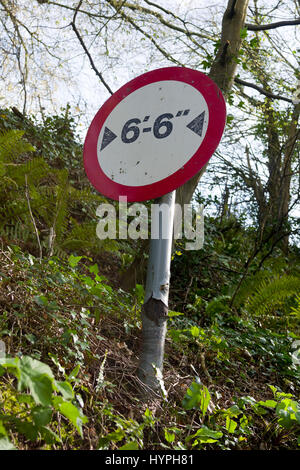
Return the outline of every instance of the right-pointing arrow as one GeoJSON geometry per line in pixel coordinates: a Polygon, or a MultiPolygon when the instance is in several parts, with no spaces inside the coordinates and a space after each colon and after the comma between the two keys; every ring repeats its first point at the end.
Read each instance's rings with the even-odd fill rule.
{"type": "Polygon", "coordinates": [[[204,122],[205,111],[203,111],[203,112],[187,125],[187,127],[201,137],[202,135],[203,126],[204,122]]]}
{"type": "Polygon", "coordinates": [[[104,132],[104,133],[100,150],[102,150],[114,140],[117,136],[117,135],[112,132],[109,128],[105,127],[104,132]]]}

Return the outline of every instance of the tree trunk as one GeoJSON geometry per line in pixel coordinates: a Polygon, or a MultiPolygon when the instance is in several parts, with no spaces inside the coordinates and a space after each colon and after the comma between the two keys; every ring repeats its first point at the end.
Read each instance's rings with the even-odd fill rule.
{"type": "MultiPolygon", "coordinates": [[[[240,32],[244,27],[248,4],[248,0],[229,0],[224,14],[222,23],[221,44],[210,71],[209,76],[217,85],[221,90],[225,98],[230,91],[232,87],[237,67],[237,63],[236,59],[238,56],[242,41],[240,32]]],[[[201,177],[206,169],[206,165],[199,172],[176,191],[176,202],[182,205],[190,202],[201,177]]]]}
{"type": "Polygon", "coordinates": [[[264,197],[257,197],[257,193],[255,189],[258,177],[252,180],[249,186],[253,188],[256,200],[259,210],[259,215],[258,219],[259,227],[260,241],[267,239],[269,244],[274,246],[277,245],[282,249],[284,253],[288,252],[289,237],[288,233],[289,231],[288,222],[289,216],[290,194],[292,174],[292,159],[298,133],[297,125],[299,117],[300,108],[300,104],[296,105],[293,110],[290,122],[288,124],[287,137],[284,146],[280,143],[280,136],[278,127],[272,106],[268,103],[265,114],[267,130],[267,136],[268,144],[267,148],[268,168],[268,180],[264,192],[264,197]]]}
{"type": "MultiPolygon", "coordinates": [[[[285,229],[285,223],[288,219],[290,199],[290,190],[292,174],[292,159],[293,153],[297,140],[299,133],[298,127],[298,123],[300,111],[300,102],[294,108],[289,129],[283,158],[282,167],[281,182],[279,191],[279,199],[278,220],[282,221],[281,225],[284,231],[285,229]]],[[[282,241],[282,248],[286,255],[288,252],[289,240],[289,236],[285,235],[282,241]]]]}

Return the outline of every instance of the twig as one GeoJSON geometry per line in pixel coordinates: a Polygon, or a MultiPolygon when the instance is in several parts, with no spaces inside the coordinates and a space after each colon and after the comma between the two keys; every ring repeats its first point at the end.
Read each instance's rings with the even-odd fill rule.
{"type": "Polygon", "coordinates": [[[182,63],[178,61],[173,57],[164,49],[157,43],[152,34],[148,33],[142,29],[139,25],[135,23],[132,18],[127,15],[122,11],[121,10],[114,0],[107,0],[110,5],[117,11],[124,20],[133,26],[137,31],[148,39],[166,59],[174,63],[179,66],[183,67],[182,63]]]}
{"type": "Polygon", "coordinates": [[[73,17],[73,21],[71,23],[72,28],[78,39],[82,47],[90,62],[90,64],[92,68],[102,83],[112,96],[113,92],[104,79],[102,75],[98,70],[95,65],[93,60],[81,36],[75,24],[77,14],[82,3],[82,0],[80,0],[80,1],[76,9],[73,17]]]}
{"type": "Polygon", "coordinates": [[[205,361],[205,357],[204,352],[201,352],[200,355],[200,360],[203,371],[208,380],[208,381],[210,384],[213,383],[212,377],[210,375],[206,367],[205,361]]]}
{"type": "Polygon", "coordinates": [[[28,184],[27,174],[25,174],[25,193],[27,201],[29,211],[31,219],[32,222],[35,230],[37,240],[39,248],[39,258],[41,262],[42,256],[42,247],[40,241],[39,235],[33,214],[31,208],[29,191],[28,184]]]}

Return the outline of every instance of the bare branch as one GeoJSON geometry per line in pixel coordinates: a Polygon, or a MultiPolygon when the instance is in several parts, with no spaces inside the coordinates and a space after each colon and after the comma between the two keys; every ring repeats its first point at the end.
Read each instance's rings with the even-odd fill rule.
{"type": "Polygon", "coordinates": [[[250,31],[258,31],[274,29],[280,27],[292,25],[296,25],[300,24],[300,18],[299,18],[295,20],[290,20],[282,21],[264,25],[246,24],[245,25],[246,28],[250,31]]]}
{"type": "Polygon", "coordinates": [[[287,98],[280,95],[272,94],[274,93],[269,92],[255,84],[247,82],[237,77],[235,77],[234,81],[236,82],[234,83],[252,88],[258,91],[267,97],[273,99],[277,99],[282,100],[287,102],[292,103],[292,99],[287,98]]]}

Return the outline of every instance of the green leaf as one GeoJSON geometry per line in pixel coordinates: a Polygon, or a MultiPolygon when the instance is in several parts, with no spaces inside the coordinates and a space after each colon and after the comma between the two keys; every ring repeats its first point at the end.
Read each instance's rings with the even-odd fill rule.
{"type": "Polygon", "coordinates": [[[198,327],[194,326],[190,328],[190,332],[193,337],[199,337],[200,331],[200,329],[198,327]]]}
{"type": "Polygon", "coordinates": [[[247,36],[247,32],[248,32],[247,28],[242,28],[244,29],[241,29],[240,33],[240,37],[243,39],[247,36]]]}
{"type": "Polygon", "coordinates": [[[299,425],[300,423],[300,411],[295,413],[295,417],[299,425]]]}
{"type": "Polygon", "coordinates": [[[137,442],[135,441],[131,441],[133,442],[130,442],[124,445],[117,450],[139,450],[139,447],[137,442]]]}
{"type": "Polygon", "coordinates": [[[60,437],[49,428],[45,426],[42,426],[39,430],[40,433],[43,439],[45,440],[46,444],[52,444],[56,442],[61,442],[61,441],[60,437]]]}
{"type": "Polygon", "coordinates": [[[78,256],[70,255],[69,259],[68,260],[69,264],[72,268],[76,267],[78,263],[79,263],[82,258],[86,258],[83,256],[78,256]]]}
{"type": "Polygon", "coordinates": [[[170,433],[166,428],[164,431],[165,438],[168,443],[170,443],[174,442],[175,438],[175,434],[174,433],[170,433]]]}
{"type": "Polygon", "coordinates": [[[0,435],[2,436],[6,436],[7,434],[5,427],[3,425],[2,421],[0,421],[0,435]]]}
{"type": "Polygon", "coordinates": [[[48,299],[43,295],[39,295],[41,296],[34,296],[33,299],[40,307],[44,307],[48,305],[48,299]]]}
{"type": "Polygon", "coordinates": [[[32,417],[35,424],[37,427],[45,426],[51,421],[52,415],[52,409],[51,407],[47,407],[37,406],[32,412],[32,417]]]}
{"type": "Polygon", "coordinates": [[[187,410],[194,408],[200,408],[201,412],[202,412],[203,416],[205,415],[211,398],[208,390],[206,386],[204,386],[197,382],[193,382],[188,389],[185,396],[183,400],[183,407],[187,410]]]}
{"type": "Polygon", "coordinates": [[[171,318],[173,317],[180,316],[184,315],[184,314],[180,312],[174,311],[169,310],[168,312],[168,316],[171,318]]]}
{"type": "Polygon", "coordinates": [[[3,369],[7,369],[7,372],[11,373],[16,377],[19,379],[20,377],[20,359],[17,357],[13,358],[9,358],[5,357],[6,358],[0,358],[0,365],[3,369]]]}
{"type": "Polygon", "coordinates": [[[82,438],[82,424],[86,423],[89,420],[82,414],[81,410],[76,407],[76,406],[69,402],[63,402],[61,403],[60,403],[58,408],[61,413],[67,418],[70,420],[70,421],[75,427],[79,433],[82,438]]]}
{"type": "Polygon", "coordinates": [[[31,358],[25,355],[20,361],[20,379],[18,385],[19,390],[21,391],[28,388],[36,403],[45,406],[51,405],[52,391],[52,383],[54,382],[54,378],[51,370],[49,366],[37,360],[31,358]]]}
{"type": "Polygon", "coordinates": [[[99,270],[98,265],[96,264],[93,265],[88,267],[89,271],[90,272],[96,274],[98,274],[99,270]]]}
{"type": "Polygon", "coordinates": [[[211,443],[215,442],[223,436],[222,432],[215,431],[210,429],[205,426],[202,426],[194,435],[190,436],[187,440],[188,441],[192,439],[196,439],[196,443],[211,443]]]}
{"type": "Polygon", "coordinates": [[[234,433],[235,430],[237,426],[237,422],[233,420],[228,416],[226,418],[226,430],[230,433],[234,433]]]}
{"type": "Polygon", "coordinates": [[[31,395],[27,394],[23,393],[25,394],[19,394],[18,397],[18,402],[21,403],[26,403],[32,406],[34,406],[35,403],[33,397],[31,395]]]}
{"type": "Polygon", "coordinates": [[[78,364],[71,372],[67,378],[69,380],[71,380],[76,378],[80,369],[80,364],[78,364]]]}
{"type": "Polygon", "coordinates": [[[62,395],[66,400],[72,400],[74,396],[74,392],[71,385],[66,381],[56,381],[55,387],[62,395]]]}
{"type": "Polygon", "coordinates": [[[259,405],[264,406],[270,408],[275,408],[277,406],[277,402],[274,400],[268,400],[264,401],[260,401],[256,403],[259,405]]]}
{"type": "Polygon", "coordinates": [[[143,285],[139,284],[136,284],[135,288],[134,293],[139,303],[143,303],[145,295],[145,293],[143,285]]]}
{"type": "Polygon", "coordinates": [[[113,442],[118,442],[122,440],[125,436],[125,431],[121,430],[122,429],[117,429],[117,430],[110,433],[105,436],[100,438],[98,444],[99,449],[107,449],[110,443],[113,442]]]}
{"type": "Polygon", "coordinates": [[[226,410],[226,414],[231,417],[236,417],[238,416],[242,413],[240,409],[237,405],[234,405],[232,406],[226,410]]]}
{"type": "Polygon", "coordinates": [[[193,382],[187,390],[182,403],[185,410],[186,409],[187,410],[192,409],[197,407],[200,402],[201,398],[201,388],[202,388],[201,384],[195,383],[197,382],[193,382]]]}
{"type": "Polygon", "coordinates": [[[33,442],[37,440],[38,434],[38,429],[36,425],[30,422],[20,420],[16,422],[16,427],[17,429],[20,433],[25,435],[25,437],[33,442]]]}
{"type": "Polygon", "coordinates": [[[101,299],[102,299],[105,292],[103,288],[101,287],[94,286],[89,290],[90,294],[94,295],[101,299]]]}

